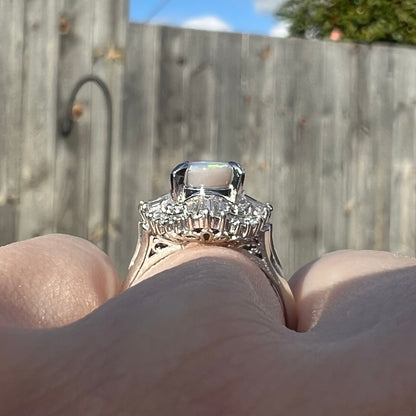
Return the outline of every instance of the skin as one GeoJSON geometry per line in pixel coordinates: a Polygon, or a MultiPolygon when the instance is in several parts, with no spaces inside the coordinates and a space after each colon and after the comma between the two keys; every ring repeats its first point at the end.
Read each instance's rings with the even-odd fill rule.
{"type": "Polygon", "coordinates": [[[120,280],[107,257],[89,242],[70,236],[52,235],[21,242],[0,248],[0,415],[199,415],[257,415],[313,416],[338,415],[413,415],[416,405],[416,259],[400,257],[385,252],[365,251],[342,251],[329,254],[303,267],[289,280],[296,298],[299,321],[298,332],[284,327],[281,307],[264,275],[243,256],[228,249],[193,247],[158,265],[139,285],[122,292],[120,280]]]}

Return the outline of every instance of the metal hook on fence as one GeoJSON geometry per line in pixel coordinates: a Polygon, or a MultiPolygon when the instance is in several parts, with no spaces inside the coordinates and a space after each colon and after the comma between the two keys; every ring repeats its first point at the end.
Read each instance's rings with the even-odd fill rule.
{"type": "Polygon", "coordinates": [[[60,125],[60,132],[65,137],[69,136],[72,130],[74,121],[73,114],[73,109],[76,96],[83,85],[89,82],[93,82],[99,86],[104,95],[107,111],[107,137],[106,148],[105,179],[103,217],[103,247],[104,251],[108,252],[110,203],[111,201],[110,193],[111,183],[111,170],[112,134],[112,119],[113,115],[111,94],[105,82],[100,78],[94,75],[87,75],[79,80],[75,85],[67,104],[64,117],[60,125]]]}

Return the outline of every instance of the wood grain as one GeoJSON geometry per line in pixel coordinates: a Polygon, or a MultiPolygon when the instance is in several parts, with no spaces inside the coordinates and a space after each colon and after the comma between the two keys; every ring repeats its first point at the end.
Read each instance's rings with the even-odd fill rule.
{"type": "Polygon", "coordinates": [[[20,184],[22,141],[22,111],[23,77],[24,30],[25,8],[24,2],[1,1],[0,6],[0,22],[2,45],[0,49],[0,93],[2,97],[0,101],[0,235],[1,243],[5,244],[15,241],[18,237],[18,210],[20,198],[20,184]]]}
{"type": "Polygon", "coordinates": [[[127,1],[36,0],[19,2],[0,0],[0,32],[3,43],[0,53],[0,90],[4,99],[0,103],[0,244],[54,231],[84,236],[102,247],[105,206],[110,208],[109,255],[124,276],[137,236],[137,205],[140,199],[151,199],[169,191],[169,170],[178,163],[188,159],[238,160],[246,167],[246,193],[274,204],[273,222],[276,245],[287,274],[327,251],[346,248],[390,250],[407,255],[415,255],[416,249],[416,88],[413,78],[416,68],[415,49],[389,45],[362,45],[293,39],[280,39],[236,33],[222,33],[127,23],[127,1]],[[68,138],[63,138],[57,129],[65,103],[75,82],[90,72],[99,76],[109,85],[113,101],[113,142],[110,171],[106,150],[106,112],[102,94],[96,86],[84,86],[76,100],[83,106],[83,113],[68,138]],[[105,172],[111,173],[111,193],[106,195],[105,172]]]}

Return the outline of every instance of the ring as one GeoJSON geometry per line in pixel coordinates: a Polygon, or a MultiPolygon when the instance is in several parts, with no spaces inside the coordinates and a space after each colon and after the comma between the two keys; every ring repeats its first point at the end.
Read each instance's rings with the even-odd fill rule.
{"type": "Polygon", "coordinates": [[[124,284],[126,289],[140,281],[145,273],[157,264],[175,252],[184,248],[191,243],[221,246],[238,251],[255,263],[263,272],[270,282],[279,299],[283,309],[286,325],[295,330],[297,321],[294,297],[287,282],[283,277],[281,264],[275,251],[272,238],[272,225],[269,220],[273,208],[269,203],[264,204],[245,194],[243,187],[245,173],[241,165],[232,161],[228,163],[199,161],[182,163],[175,167],[171,173],[171,192],[155,200],[140,203],[139,208],[140,220],[138,225],[139,235],[137,246],[129,266],[129,271],[124,284]]]}

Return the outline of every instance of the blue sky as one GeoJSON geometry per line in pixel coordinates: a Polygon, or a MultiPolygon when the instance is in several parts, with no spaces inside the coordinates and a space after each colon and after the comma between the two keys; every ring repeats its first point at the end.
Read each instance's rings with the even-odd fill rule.
{"type": "Polygon", "coordinates": [[[130,21],[143,22],[148,21],[149,17],[160,6],[164,6],[148,23],[188,27],[207,30],[231,31],[283,37],[287,35],[287,25],[283,22],[278,22],[272,12],[285,0],[130,0],[130,21]]]}

